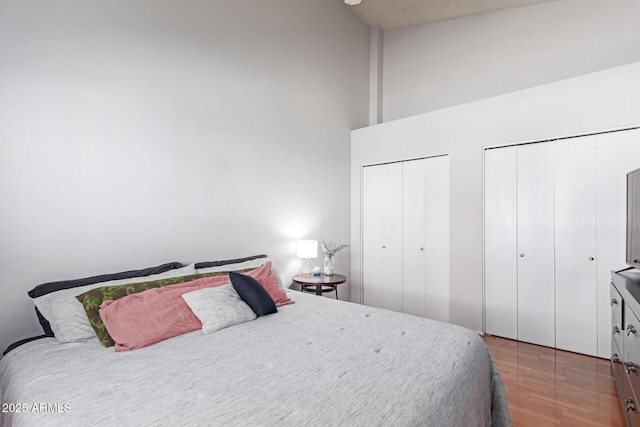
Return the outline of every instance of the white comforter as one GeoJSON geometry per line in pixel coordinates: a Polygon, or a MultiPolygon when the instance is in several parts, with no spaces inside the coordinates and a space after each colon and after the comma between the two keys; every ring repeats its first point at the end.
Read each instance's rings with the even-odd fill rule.
{"type": "Polygon", "coordinates": [[[289,291],[296,304],[279,308],[280,312],[207,335],[197,331],[138,350],[116,353],[110,348],[105,348],[95,339],[83,343],[60,344],[52,338],[37,340],[13,350],[0,363],[0,397],[3,411],[0,415],[1,426],[218,426],[323,425],[368,426],[377,425],[400,426],[493,426],[510,425],[503,386],[486,346],[474,332],[458,327],[408,315],[289,291]]]}

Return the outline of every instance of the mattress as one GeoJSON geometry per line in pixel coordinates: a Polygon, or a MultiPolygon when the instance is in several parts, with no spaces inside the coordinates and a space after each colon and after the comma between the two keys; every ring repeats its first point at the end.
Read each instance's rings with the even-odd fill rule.
{"type": "Polygon", "coordinates": [[[102,346],[97,338],[82,342],[61,344],[53,338],[39,339],[16,348],[0,361],[0,426],[121,426],[128,425],[173,426],[179,425],[236,426],[300,425],[395,426],[509,426],[510,422],[503,385],[486,345],[475,332],[456,326],[376,308],[288,291],[295,304],[279,308],[277,313],[205,335],[200,330],[166,340],[142,349],[120,352],[102,346]]]}

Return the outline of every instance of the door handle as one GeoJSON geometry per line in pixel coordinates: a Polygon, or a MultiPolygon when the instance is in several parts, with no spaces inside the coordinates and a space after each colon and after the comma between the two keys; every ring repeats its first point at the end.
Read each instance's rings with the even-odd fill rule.
{"type": "Polygon", "coordinates": [[[634,402],[632,398],[628,398],[626,402],[625,403],[625,407],[627,412],[630,411],[635,411],[635,406],[634,402]]]}

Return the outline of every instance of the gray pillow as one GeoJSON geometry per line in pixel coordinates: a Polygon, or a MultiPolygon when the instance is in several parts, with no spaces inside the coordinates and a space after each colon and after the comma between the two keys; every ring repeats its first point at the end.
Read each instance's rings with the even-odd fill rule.
{"type": "Polygon", "coordinates": [[[205,334],[211,333],[227,327],[253,320],[257,317],[254,311],[240,297],[231,284],[227,284],[221,286],[201,289],[183,294],[182,297],[195,315],[202,322],[202,329],[205,334]]]}

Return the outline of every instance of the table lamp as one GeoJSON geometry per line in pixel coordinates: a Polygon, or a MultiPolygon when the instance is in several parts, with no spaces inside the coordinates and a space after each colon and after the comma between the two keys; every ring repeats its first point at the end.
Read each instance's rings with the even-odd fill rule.
{"type": "Polygon", "coordinates": [[[303,263],[298,274],[308,275],[312,275],[312,267],[310,261],[311,258],[317,258],[318,248],[318,240],[298,240],[297,245],[297,256],[304,259],[303,263]]]}

